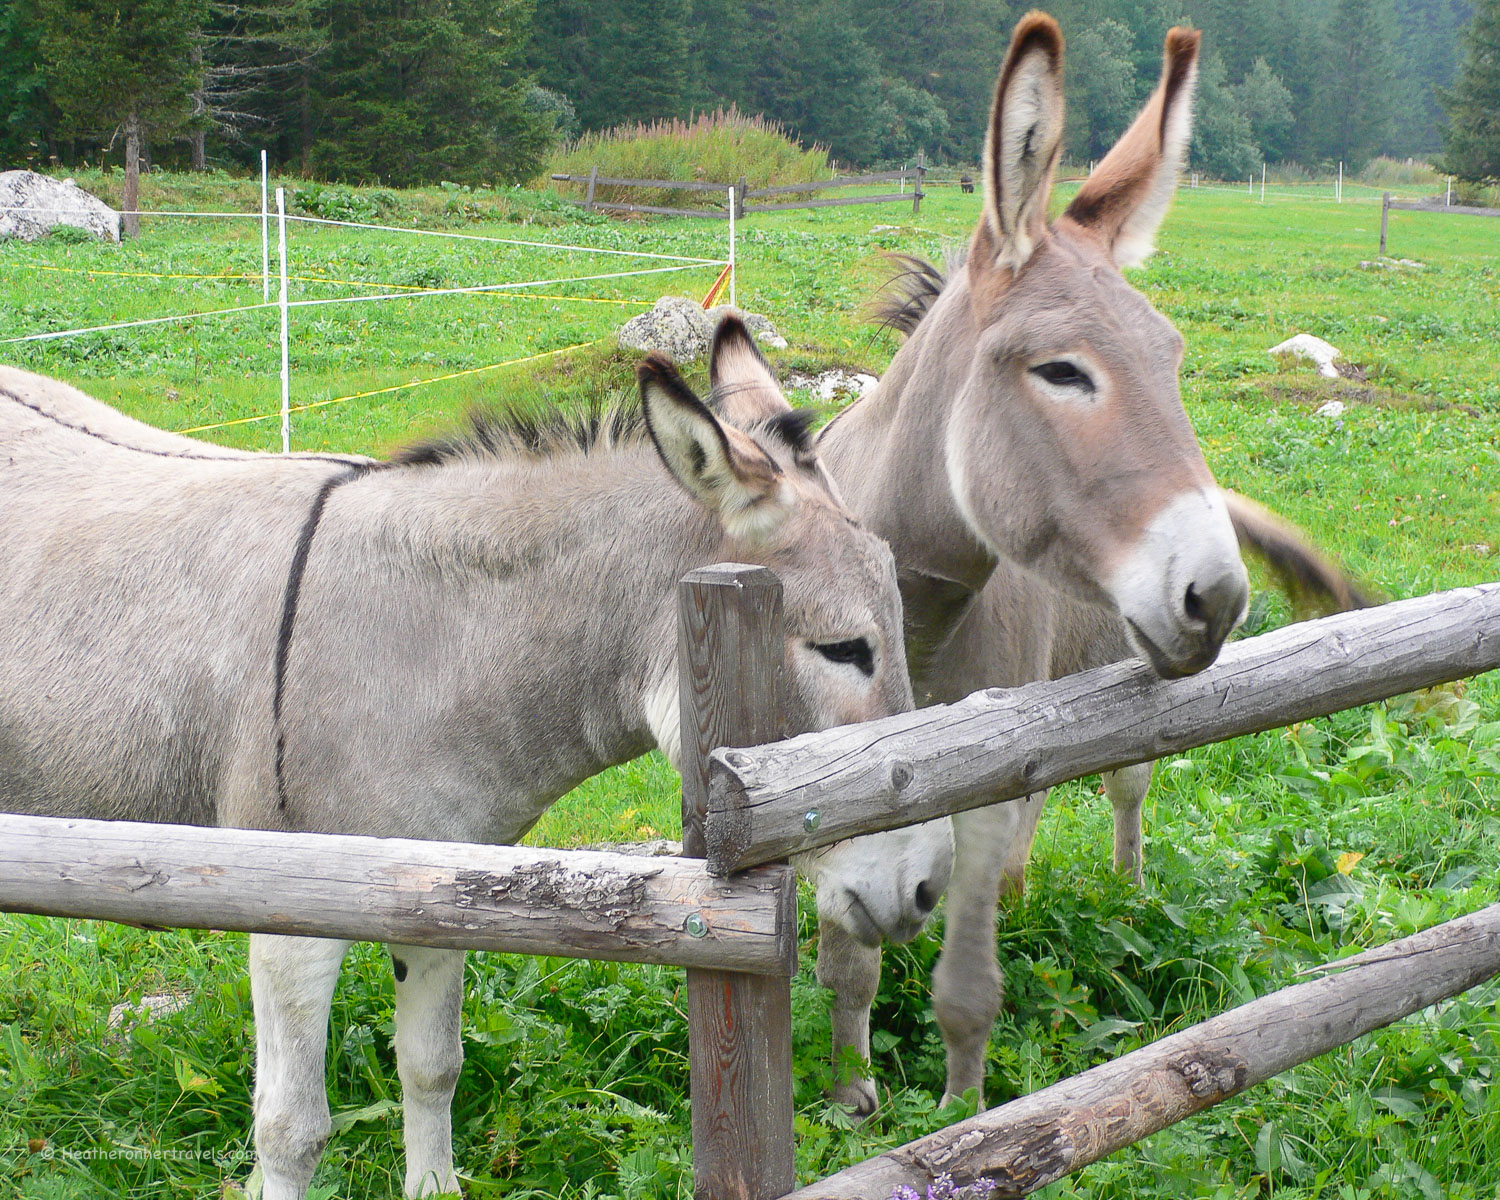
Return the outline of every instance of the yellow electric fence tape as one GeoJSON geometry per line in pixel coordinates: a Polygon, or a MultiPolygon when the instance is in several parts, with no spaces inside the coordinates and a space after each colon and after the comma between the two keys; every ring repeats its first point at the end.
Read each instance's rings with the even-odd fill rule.
{"type": "MultiPolygon", "coordinates": [[[[586,342],[503,362],[381,388],[291,407],[288,412],[295,413],[345,402],[469,376],[510,366],[541,360],[586,347],[602,339],[586,342]]],[[[279,412],[186,428],[174,432],[189,434],[276,419],[282,416],[279,412]]]]}

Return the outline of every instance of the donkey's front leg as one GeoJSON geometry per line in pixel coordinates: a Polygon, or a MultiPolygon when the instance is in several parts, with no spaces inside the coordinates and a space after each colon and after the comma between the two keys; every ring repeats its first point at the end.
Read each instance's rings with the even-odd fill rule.
{"type": "Polygon", "coordinates": [[[1146,762],[1103,773],[1103,784],[1114,810],[1114,866],[1118,872],[1131,875],[1137,886],[1143,886],[1142,829],[1142,808],[1152,777],[1154,763],[1146,762]]]}
{"type": "Polygon", "coordinates": [[[463,1061],[461,1026],[465,951],[391,945],[396,984],[396,1052],[403,1097],[406,1161],[406,1197],[460,1192],[453,1166],[451,1104],[463,1061]]]}
{"type": "Polygon", "coordinates": [[[326,1045],[332,995],[349,941],[251,934],[249,956],[256,1030],[255,1145],[263,1180],[262,1200],[302,1200],[331,1131],[325,1080],[326,1045]]]}
{"type": "Polygon", "coordinates": [[[948,892],[943,948],[934,972],[934,1009],[947,1050],[948,1066],[944,1104],[973,1088],[978,1089],[980,1107],[984,1108],[984,1080],[988,1040],[1003,999],[1003,979],[997,959],[995,918],[1003,883],[1018,892],[1046,793],[1036,793],[1029,797],[966,812],[954,817],[955,864],[948,892]]]}
{"type": "Polygon", "coordinates": [[[860,1072],[845,1079],[844,1051],[851,1046],[864,1062],[870,1059],[870,1012],[878,987],[882,957],[881,946],[869,947],[859,942],[841,926],[831,921],[821,921],[816,973],[819,984],[834,991],[832,1018],[832,1043],[835,1078],[832,1098],[860,1118],[871,1116],[879,1103],[875,1083],[860,1072]]]}

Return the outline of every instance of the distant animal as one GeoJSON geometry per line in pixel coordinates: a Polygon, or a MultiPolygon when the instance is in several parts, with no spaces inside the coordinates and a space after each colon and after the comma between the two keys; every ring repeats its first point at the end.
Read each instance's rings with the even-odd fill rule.
{"type": "Polygon", "coordinates": [[[960,185],[962,193],[967,194],[972,194],[975,189],[974,180],[969,174],[965,173],[960,178],[960,185]]]}
{"type": "MultiPolygon", "coordinates": [[[[1179,28],[1168,33],[1163,78],[1140,116],[1056,221],[1045,219],[1063,127],[1062,36],[1051,17],[1033,13],[1018,25],[1000,75],[986,144],[983,213],[966,255],[947,276],[913,258],[884,319],[909,337],[876,387],[824,428],[817,446],[849,506],[893,547],[904,602],[908,656],[918,705],[956,700],[982,687],[1019,685],[1138,654],[1166,679],[1202,670],[1245,614],[1249,587],[1237,537],[1344,606],[1359,602],[1338,570],[1271,513],[1215,485],[1181,401],[1178,384],[1183,338],[1119,272],[1145,259],[1171,198],[1188,143],[1200,34],[1179,28]]],[[[948,1051],[947,1097],[982,1088],[989,1033],[1002,1002],[1002,978],[996,958],[996,910],[1001,893],[1019,890],[1046,793],[954,817],[956,856],[934,989],[936,1016],[948,1051]]],[[[869,1008],[879,981],[880,954],[829,923],[821,929],[817,977],[834,991],[833,1025],[836,1059],[847,1046],[869,1057],[869,1008]]],[[[1104,775],[1116,822],[1115,865],[1140,876],[1141,804],[1152,772],[1147,763],[1104,775]]],[[[858,1076],[839,1081],[834,1097],[861,1114],[876,1107],[874,1081],[858,1076]]]]}
{"type": "MultiPolygon", "coordinates": [[[[33,814],[504,843],[520,838],[558,796],[597,771],[660,745],[674,760],[679,750],[675,585],[688,570],[725,559],[766,565],[785,588],[787,728],[797,732],[904,711],[911,703],[894,564],[885,545],[853,520],[831,491],[801,418],[786,407],[743,323],[726,320],[711,349],[718,417],[660,356],[641,363],[639,413],[602,412],[581,423],[504,413],[380,461],[336,454],[260,455],[199,443],[140,424],[63,384],[0,367],[0,747],[0,809],[33,814]]],[[[266,1200],[303,1197],[331,1130],[324,1080],[330,1001],[348,942],[256,935],[249,948],[256,1031],[255,1140],[266,1200]]],[[[449,1108],[460,1069],[463,951],[395,946],[395,1044],[403,1096],[407,1196],[456,1191],[449,1108]]],[[[951,829],[921,827],[842,843],[799,863],[816,879],[821,913],[859,943],[914,936],[942,892],[952,863],[951,829]]]]}

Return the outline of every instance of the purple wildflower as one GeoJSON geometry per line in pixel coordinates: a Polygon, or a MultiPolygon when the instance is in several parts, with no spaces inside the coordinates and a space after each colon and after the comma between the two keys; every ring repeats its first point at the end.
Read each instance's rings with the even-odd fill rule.
{"type": "Polygon", "coordinates": [[[927,1189],[927,1200],[952,1200],[954,1193],[954,1188],[951,1176],[946,1172],[938,1175],[927,1189]]]}

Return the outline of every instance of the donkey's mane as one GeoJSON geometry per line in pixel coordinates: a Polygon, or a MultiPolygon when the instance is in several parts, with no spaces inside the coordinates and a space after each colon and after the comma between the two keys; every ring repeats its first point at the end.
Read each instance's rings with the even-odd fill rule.
{"type": "MultiPolygon", "coordinates": [[[[394,451],[387,462],[390,467],[438,466],[462,462],[540,462],[575,455],[602,453],[650,443],[650,435],[639,400],[593,396],[581,407],[567,409],[531,407],[518,404],[472,407],[457,428],[394,451]]],[[[797,409],[767,417],[745,428],[746,432],[779,440],[799,455],[813,451],[809,429],[819,415],[815,410],[797,409]]],[[[717,392],[707,403],[716,411],[722,409],[717,392]]]]}
{"type": "Polygon", "coordinates": [[[388,463],[394,467],[444,465],[459,462],[488,461],[540,461],[571,455],[604,452],[650,440],[639,402],[593,396],[581,407],[568,409],[507,405],[481,405],[471,408],[458,427],[393,452],[388,463]]]}
{"type": "Polygon", "coordinates": [[[870,318],[881,327],[908,339],[942,292],[951,273],[963,265],[967,250],[959,249],[948,254],[943,268],[919,256],[901,253],[888,253],[884,257],[898,270],[884,285],[870,305],[870,318]]]}

